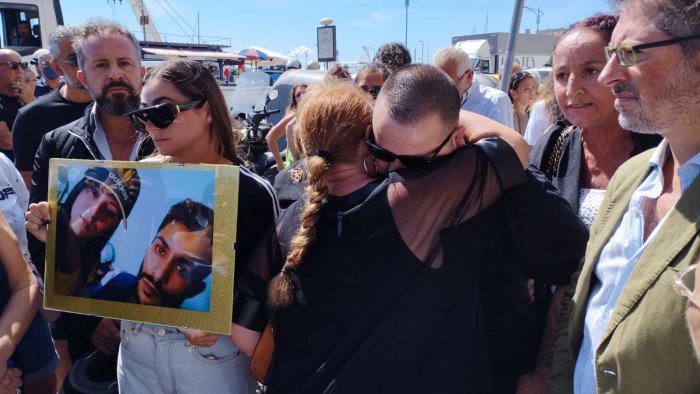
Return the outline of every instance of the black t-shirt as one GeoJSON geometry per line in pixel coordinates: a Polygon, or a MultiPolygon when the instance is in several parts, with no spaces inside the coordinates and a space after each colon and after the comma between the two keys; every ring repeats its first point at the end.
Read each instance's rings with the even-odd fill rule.
{"type": "Polygon", "coordinates": [[[13,128],[13,147],[15,158],[15,165],[19,171],[32,171],[34,159],[42,138],[46,133],[71,122],[83,116],[85,109],[91,103],[76,103],[66,100],[57,89],[23,108],[19,112],[13,128]]]}
{"type": "Polygon", "coordinates": [[[48,85],[47,86],[43,80],[39,79],[34,90],[34,96],[37,98],[41,97],[52,92],[54,90],[52,89],[48,85]]]}
{"type": "MultiPolygon", "coordinates": [[[[0,121],[4,121],[7,125],[10,130],[12,130],[15,119],[21,106],[21,103],[17,97],[12,97],[0,94],[0,121]]],[[[13,150],[0,149],[0,152],[4,153],[10,160],[14,160],[13,150]]]]}

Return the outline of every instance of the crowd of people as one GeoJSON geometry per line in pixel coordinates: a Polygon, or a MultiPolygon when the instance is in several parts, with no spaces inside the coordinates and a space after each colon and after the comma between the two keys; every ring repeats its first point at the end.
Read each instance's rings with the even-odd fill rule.
{"type": "Polygon", "coordinates": [[[699,253],[700,171],[700,97],[695,91],[700,78],[700,10],[694,0],[621,0],[615,15],[596,14],[571,25],[558,38],[552,50],[552,75],[543,81],[527,71],[514,69],[507,94],[479,83],[465,51],[452,47],[438,49],[431,64],[412,64],[409,50],[397,42],[384,45],[354,79],[337,64],[319,84],[293,86],[286,115],[267,135],[279,171],[272,184],[247,169],[238,154],[232,122],[222,94],[208,68],[196,61],[168,61],[145,73],[137,39],[120,24],[99,20],[55,29],[48,49],[35,52],[32,62],[39,76],[24,78],[29,66],[11,49],[0,50],[0,393],[190,392],[237,393],[404,393],[625,393],[700,393],[700,271],[695,269],[699,253]],[[190,198],[175,202],[161,220],[136,274],[120,273],[99,287],[101,251],[118,228],[126,228],[143,187],[141,170],[96,167],[84,170],[56,205],[49,204],[49,160],[55,158],[205,164],[240,167],[238,196],[226,196],[237,203],[233,312],[229,334],[45,310],[41,304],[48,225],[66,229],[57,237],[52,292],[173,308],[202,292],[212,271],[211,245],[216,237],[213,209],[190,198]],[[276,142],[284,135],[289,145],[283,157],[276,142]]]}

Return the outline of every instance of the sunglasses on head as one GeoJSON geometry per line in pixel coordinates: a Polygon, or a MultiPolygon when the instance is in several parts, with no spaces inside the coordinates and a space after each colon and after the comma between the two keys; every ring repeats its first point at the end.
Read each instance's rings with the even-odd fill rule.
{"type": "Polygon", "coordinates": [[[372,88],[368,88],[367,86],[360,86],[361,90],[368,93],[374,97],[376,99],[381,89],[381,86],[376,86],[372,88]]]}
{"type": "Polygon", "coordinates": [[[373,130],[370,126],[370,131],[365,142],[370,152],[375,158],[388,163],[398,160],[406,167],[414,167],[427,165],[432,163],[437,158],[438,154],[451,138],[456,128],[453,128],[444,140],[432,152],[429,156],[398,155],[377,145],[373,130]]]}
{"type": "Polygon", "coordinates": [[[156,127],[160,129],[166,128],[172,124],[180,112],[195,108],[200,108],[204,105],[204,100],[198,100],[184,104],[164,103],[149,107],[143,108],[123,115],[129,117],[139,132],[147,133],[146,126],[147,122],[151,122],[156,127]]]}
{"type": "Polygon", "coordinates": [[[22,70],[27,70],[28,66],[28,62],[18,62],[8,61],[6,62],[0,62],[1,65],[5,65],[9,67],[12,70],[16,70],[21,67],[22,70]]]}
{"type": "Polygon", "coordinates": [[[517,89],[518,84],[523,80],[527,78],[531,78],[533,76],[527,71],[522,71],[514,74],[513,74],[511,82],[511,88],[509,89],[513,90],[517,89]]]}

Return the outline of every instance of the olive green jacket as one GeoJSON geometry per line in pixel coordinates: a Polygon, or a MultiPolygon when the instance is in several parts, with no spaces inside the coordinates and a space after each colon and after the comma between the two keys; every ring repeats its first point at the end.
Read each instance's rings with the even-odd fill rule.
{"type": "MultiPolygon", "coordinates": [[[[676,272],[694,263],[700,250],[700,178],[697,178],[684,193],[636,264],[621,294],[596,352],[595,372],[599,393],[700,393],[700,365],[695,355],[685,318],[686,300],[673,290],[673,279],[676,272]]],[[[653,149],[631,159],[618,169],[610,183],[598,215],[591,229],[585,260],[578,276],[575,293],[560,322],[560,327],[549,389],[550,393],[573,393],[574,368],[582,340],[586,308],[595,276],[594,267],[602,250],[615,231],[628,207],[633,193],[646,177],[650,169],[649,162],[653,149]]]]}

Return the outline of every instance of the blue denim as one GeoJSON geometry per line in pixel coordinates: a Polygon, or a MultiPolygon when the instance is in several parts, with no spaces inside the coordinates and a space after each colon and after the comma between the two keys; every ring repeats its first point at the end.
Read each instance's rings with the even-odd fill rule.
{"type": "Polygon", "coordinates": [[[249,371],[249,360],[227,336],[220,336],[219,340],[211,347],[199,347],[191,345],[181,333],[175,328],[128,321],[121,321],[121,341],[118,360],[117,373],[120,393],[154,393],[254,393],[257,386],[249,371]]]}
{"type": "MultiPolygon", "coordinates": [[[[21,369],[23,373],[23,382],[30,383],[40,380],[53,373],[58,365],[59,361],[53,342],[48,324],[42,317],[39,312],[37,312],[25,333],[16,347],[11,357],[15,367],[21,369]]],[[[9,301],[12,295],[10,290],[9,279],[2,263],[0,263],[0,313],[9,301]]]]}

